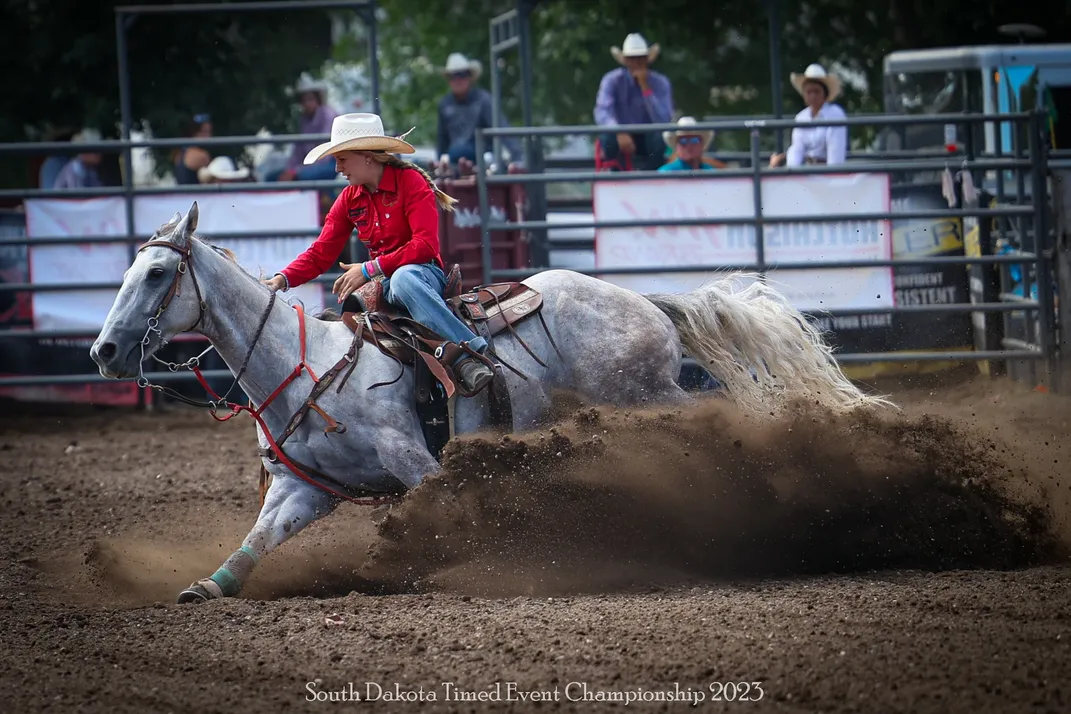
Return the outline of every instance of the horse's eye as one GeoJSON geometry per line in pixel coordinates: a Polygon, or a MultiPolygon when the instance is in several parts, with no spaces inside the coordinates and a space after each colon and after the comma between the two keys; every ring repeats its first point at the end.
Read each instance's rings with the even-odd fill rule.
{"type": "Polygon", "coordinates": [[[154,267],[149,270],[148,277],[151,279],[158,279],[164,276],[164,270],[158,267],[154,267]]]}

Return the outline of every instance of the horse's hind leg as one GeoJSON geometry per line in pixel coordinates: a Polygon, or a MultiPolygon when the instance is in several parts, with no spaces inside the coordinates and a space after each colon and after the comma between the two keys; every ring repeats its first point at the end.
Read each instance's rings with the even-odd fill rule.
{"type": "Polygon", "coordinates": [[[278,474],[273,479],[257,521],[239,549],[232,553],[214,574],[191,585],[178,594],[178,603],[204,602],[210,599],[235,596],[245,584],[259,560],[312,522],[330,513],[337,503],[330,495],[287,474],[278,474]]]}

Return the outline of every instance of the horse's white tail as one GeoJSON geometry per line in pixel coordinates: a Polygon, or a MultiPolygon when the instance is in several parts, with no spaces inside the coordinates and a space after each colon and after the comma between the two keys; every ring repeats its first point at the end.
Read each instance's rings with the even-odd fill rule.
{"type": "Polygon", "coordinates": [[[810,398],[829,408],[843,410],[866,406],[894,406],[884,399],[864,394],[844,374],[833,358],[832,351],[815,327],[778,292],[760,279],[734,291],[734,277],[753,278],[758,276],[740,274],[717,279],[689,293],[645,295],[647,299],[665,313],[677,328],[684,350],[724,385],[732,398],[744,409],[755,414],[779,410],[786,400],[796,397],[810,398]]]}

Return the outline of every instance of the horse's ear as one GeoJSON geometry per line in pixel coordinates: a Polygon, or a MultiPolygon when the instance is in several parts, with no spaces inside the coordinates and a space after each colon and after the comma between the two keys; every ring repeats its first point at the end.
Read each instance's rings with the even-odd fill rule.
{"type": "Polygon", "coordinates": [[[198,207],[195,200],[186,216],[181,219],[172,234],[173,238],[173,242],[182,247],[186,246],[196,231],[198,219],[198,207]]]}
{"type": "Polygon", "coordinates": [[[176,225],[180,221],[182,217],[179,212],[176,212],[166,225],[171,226],[176,225]]]}
{"type": "Polygon", "coordinates": [[[196,201],[194,201],[186,217],[186,237],[188,238],[193,236],[197,228],[199,213],[198,205],[196,201]]]}

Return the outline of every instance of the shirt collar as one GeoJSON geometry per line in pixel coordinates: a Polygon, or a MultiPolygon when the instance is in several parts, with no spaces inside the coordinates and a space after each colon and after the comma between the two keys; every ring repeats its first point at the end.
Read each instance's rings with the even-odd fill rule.
{"type": "MultiPolygon", "coordinates": [[[[388,165],[384,165],[384,170],[379,183],[377,187],[377,191],[381,191],[397,193],[398,175],[399,168],[388,165]]],[[[362,184],[358,189],[358,194],[366,194],[370,195],[375,192],[368,192],[367,187],[362,184]]]]}

